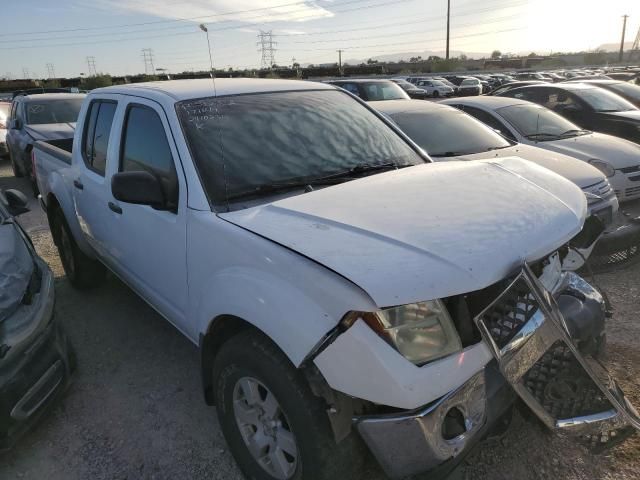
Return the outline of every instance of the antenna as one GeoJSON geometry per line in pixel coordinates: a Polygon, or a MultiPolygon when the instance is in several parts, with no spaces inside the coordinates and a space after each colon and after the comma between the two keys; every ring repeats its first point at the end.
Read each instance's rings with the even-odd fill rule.
{"type": "Polygon", "coordinates": [[[257,51],[261,52],[261,68],[266,69],[272,69],[276,63],[274,53],[278,49],[274,48],[277,42],[273,41],[273,36],[272,31],[265,31],[261,30],[257,37],[259,40],[256,44],[261,48],[257,51]]]}

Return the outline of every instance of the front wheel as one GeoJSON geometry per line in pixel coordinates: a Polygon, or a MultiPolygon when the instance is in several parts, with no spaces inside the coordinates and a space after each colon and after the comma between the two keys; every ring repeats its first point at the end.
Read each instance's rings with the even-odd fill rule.
{"type": "Polygon", "coordinates": [[[328,419],[324,402],[313,395],[301,371],[295,369],[281,351],[267,338],[258,332],[251,330],[240,333],[225,343],[216,357],[214,368],[214,383],[218,417],[225,437],[236,462],[246,478],[253,480],[309,480],[358,479],[364,454],[362,441],[353,432],[339,443],[335,442],[328,419]]]}
{"type": "Polygon", "coordinates": [[[433,95],[432,93],[433,98],[438,98],[439,96],[439,91],[435,90],[434,89],[433,95]]]}
{"type": "Polygon", "coordinates": [[[104,279],[106,273],[106,269],[100,262],[89,257],[80,250],[71,232],[61,209],[57,208],[52,214],[52,224],[50,225],[53,238],[58,250],[65,273],[71,284],[78,289],[82,290],[92,288],[100,284],[104,279]]]}
{"type": "Polygon", "coordinates": [[[9,156],[11,167],[12,167],[12,171],[15,177],[18,178],[24,177],[26,174],[24,170],[22,165],[20,165],[18,160],[15,159],[13,154],[10,149],[9,152],[9,156]]]}

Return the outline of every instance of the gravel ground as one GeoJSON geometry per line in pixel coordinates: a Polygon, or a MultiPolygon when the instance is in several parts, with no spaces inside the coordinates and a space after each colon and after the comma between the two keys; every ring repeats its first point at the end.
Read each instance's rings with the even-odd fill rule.
{"type": "MultiPolygon", "coordinates": [[[[78,371],[66,395],[51,413],[10,452],[0,456],[0,479],[68,480],[79,479],[242,479],[225,444],[213,409],[204,405],[200,386],[198,350],[117,279],[110,277],[102,288],[88,293],[77,293],[67,282],[40,209],[34,200],[31,212],[20,219],[30,233],[39,252],[55,271],[57,295],[56,315],[63,324],[78,353],[78,371]]],[[[504,436],[484,442],[451,477],[459,480],[608,479],[637,480],[640,476],[640,440],[636,437],[601,456],[594,456],[567,440],[550,435],[537,424],[526,421],[516,412],[513,423],[504,436]]],[[[635,404],[640,406],[640,325],[637,318],[640,295],[640,264],[632,268],[600,276],[599,280],[610,296],[616,311],[607,328],[609,343],[609,364],[635,404]]],[[[0,163],[0,188],[19,188],[27,193],[29,189],[25,182],[14,179],[5,163],[0,163]]],[[[368,480],[382,480],[382,475],[374,470],[368,480]]]]}

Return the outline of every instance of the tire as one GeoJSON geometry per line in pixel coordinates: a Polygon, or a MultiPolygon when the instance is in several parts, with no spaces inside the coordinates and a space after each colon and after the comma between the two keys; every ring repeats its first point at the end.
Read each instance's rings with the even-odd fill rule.
{"type": "Polygon", "coordinates": [[[432,96],[434,98],[438,98],[439,96],[439,91],[435,90],[434,89],[432,96]]]}
{"type": "Polygon", "coordinates": [[[89,257],[79,249],[65,219],[61,209],[57,208],[52,214],[52,225],[50,225],[53,238],[58,250],[66,276],[72,285],[79,290],[84,290],[96,287],[105,279],[106,269],[100,262],[89,257]]]}
{"type": "Polygon", "coordinates": [[[10,149],[9,152],[9,157],[13,173],[16,178],[21,178],[25,176],[26,174],[22,165],[19,165],[14,158],[13,154],[12,153],[10,149]]]}
{"type": "Polygon", "coordinates": [[[365,456],[364,444],[353,431],[337,445],[327,415],[325,402],[312,394],[303,373],[295,368],[278,348],[267,338],[258,331],[246,330],[233,337],[222,346],[214,362],[213,377],[218,417],[226,440],[237,463],[246,478],[252,480],[315,480],[356,479],[360,477],[365,456]],[[253,444],[254,453],[248,448],[249,443],[253,444]],[[259,463],[258,458],[262,458],[264,464],[259,463]]]}

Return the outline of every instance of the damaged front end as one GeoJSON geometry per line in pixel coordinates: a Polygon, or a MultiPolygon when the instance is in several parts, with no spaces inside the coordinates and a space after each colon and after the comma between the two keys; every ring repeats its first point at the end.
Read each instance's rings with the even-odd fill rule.
{"type": "Polygon", "coordinates": [[[575,273],[563,271],[563,263],[556,253],[543,263],[530,267],[526,263],[516,275],[490,288],[460,297],[470,306],[475,332],[489,348],[494,359],[463,385],[423,408],[408,412],[358,416],[353,419],[355,427],[385,471],[393,479],[424,472],[438,476],[446,474],[481,440],[501,422],[518,395],[550,429],[573,438],[596,451],[609,447],[625,439],[640,427],[638,414],[599,360],[605,344],[605,303],[600,293],[575,273]],[[486,298],[479,307],[477,300],[486,298]]]}
{"type": "Polygon", "coordinates": [[[579,348],[581,328],[573,320],[571,315],[564,317],[560,304],[565,302],[565,310],[576,311],[565,297],[573,298],[582,305],[589,299],[601,299],[597,291],[580,277],[572,273],[565,273],[552,291],[561,293],[556,300],[526,264],[510,285],[497,299],[475,318],[476,324],[498,363],[501,373],[522,399],[549,428],[572,436],[597,450],[619,441],[640,428],[640,417],[615,381],[597,358],[599,349],[579,348]]]}

